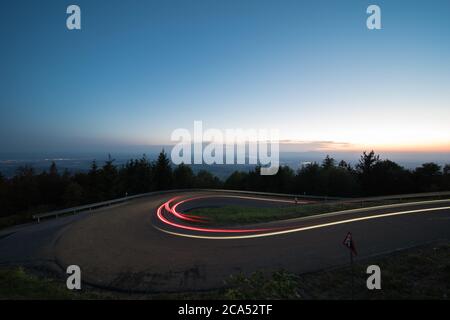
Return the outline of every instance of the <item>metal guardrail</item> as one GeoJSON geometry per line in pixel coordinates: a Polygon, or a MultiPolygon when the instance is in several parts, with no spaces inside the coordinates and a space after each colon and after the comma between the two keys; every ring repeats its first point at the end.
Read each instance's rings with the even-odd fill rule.
{"type": "Polygon", "coordinates": [[[350,202],[358,202],[377,201],[384,200],[405,199],[425,197],[444,196],[450,196],[450,192],[419,193],[413,194],[396,195],[376,197],[356,198],[345,198],[321,196],[300,195],[262,192],[248,191],[236,190],[214,189],[174,189],[172,190],[156,191],[147,193],[124,197],[117,199],[91,204],[45,213],[33,215],[32,218],[39,223],[41,219],[62,216],[68,214],[73,214],[84,211],[96,209],[117,204],[144,197],[170,193],[185,192],[210,192],[233,193],[281,197],[311,199],[323,200],[327,201],[332,200],[350,202]]]}
{"type": "Polygon", "coordinates": [[[112,200],[91,204],[84,205],[65,209],[51,212],[33,215],[32,218],[39,223],[41,219],[51,217],[56,217],[72,213],[73,214],[84,211],[96,209],[103,207],[121,203],[135,199],[148,196],[166,193],[167,192],[177,192],[174,190],[169,191],[162,191],[152,192],[130,196],[128,196],[112,200]]]}
{"type": "MultiPolygon", "coordinates": [[[[215,192],[237,193],[242,194],[260,195],[263,196],[271,196],[289,198],[307,199],[328,200],[341,200],[350,199],[348,198],[338,197],[322,196],[318,196],[302,194],[295,194],[273,193],[268,192],[250,191],[238,190],[216,189],[204,189],[204,191],[215,192]]],[[[195,189],[191,189],[189,190],[194,190],[195,192],[195,189]]]]}
{"type": "Polygon", "coordinates": [[[396,199],[400,200],[418,198],[438,197],[443,196],[450,196],[450,191],[447,191],[443,192],[431,192],[425,193],[403,194],[398,195],[380,196],[375,197],[353,198],[348,198],[343,201],[347,202],[368,202],[373,201],[392,200],[396,200],[396,199]]]}
{"type": "Polygon", "coordinates": [[[342,200],[343,198],[319,196],[298,195],[292,194],[273,193],[252,191],[233,190],[217,189],[198,189],[192,188],[190,189],[176,189],[160,191],[156,191],[147,193],[124,197],[112,200],[91,204],[84,205],[51,212],[33,215],[32,218],[39,223],[41,219],[52,217],[58,218],[57,217],[69,214],[73,214],[84,211],[96,209],[103,207],[121,203],[135,199],[150,196],[169,193],[184,192],[190,192],[194,191],[201,192],[222,192],[231,193],[248,194],[266,196],[286,197],[293,198],[303,198],[323,200],[342,200]]]}

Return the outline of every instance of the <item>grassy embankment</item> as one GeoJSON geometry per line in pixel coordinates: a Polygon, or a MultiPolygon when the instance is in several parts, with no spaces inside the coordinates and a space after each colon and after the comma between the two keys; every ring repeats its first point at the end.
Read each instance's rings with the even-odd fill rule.
{"type": "Polygon", "coordinates": [[[310,216],[320,214],[339,211],[379,206],[383,205],[396,204],[421,201],[434,200],[439,198],[426,198],[422,199],[414,198],[415,199],[372,201],[358,202],[323,202],[307,204],[289,205],[290,206],[260,208],[245,206],[231,206],[204,208],[200,208],[192,210],[187,213],[208,218],[213,224],[220,225],[234,225],[265,222],[310,216]]]}

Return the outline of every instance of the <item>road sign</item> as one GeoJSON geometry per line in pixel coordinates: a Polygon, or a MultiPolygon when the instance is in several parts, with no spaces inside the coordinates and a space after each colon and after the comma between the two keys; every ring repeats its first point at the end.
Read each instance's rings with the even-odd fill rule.
{"type": "Polygon", "coordinates": [[[357,255],[357,253],[352,236],[351,232],[348,232],[343,242],[344,245],[351,251],[352,255],[357,255]]]}
{"type": "Polygon", "coordinates": [[[353,260],[353,256],[356,256],[357,254],[353,239],[351,232],[348,232],[343,242],[344,246],[346,246],[350,251],[350,255],[351,275],[351,298],[353,301],[354,293],[354,273],[353,260]]]}

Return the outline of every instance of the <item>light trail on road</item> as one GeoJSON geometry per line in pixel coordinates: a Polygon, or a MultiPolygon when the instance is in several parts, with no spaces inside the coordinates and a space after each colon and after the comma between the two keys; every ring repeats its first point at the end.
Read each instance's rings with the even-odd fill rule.
{"type": "MultiPolygon", "coordinates": [[[[214,228],[207,228],[185,225],[175,222],[171,221],[165,217],[164,218],[163,209],[168,213],[178,218],[183,220],[187,220],[197,222],[205,222],[205,218],[197,216],[190,216],[179,213],[173,209],[183,202],[176,203],[173,207],[169,205],[177,198],[172,198],[164,203],[158,207],[156,214],[159,220],[164,223],[173,227],[187,230],[204,232],[217,233],[244,233],[257,232],[272,231],[278,228],[265,228],[243,229],[236,229],[214,228]]],[[[194,199],[186,199],[183,203],[189,200],[189,201],[194,199]]],[[[200,199],[200,197],[196,197],[195,199],[200,199]]]]}
{"type": "MultiPolygon", "coordinates": [[[[155,226],[158,230],[172,235],[191,238],[218,240],[226,240],[256,238],[274,236],[298,232],[361,221],[411,214],[422,214],[442,210],[450,209],[450,206],[401,211],[378,214],[369,214],[365,216],[339,220],[325,223],[321,223],[305,226],[299,226],[298,223],[292,223],[288,226],[264,228],[209,228],[184,224],[180,222],[170,220],[174,217],[186,221],[201,223],[210,223],[206,217],[184,214],[176,210],[180,205],[191,201],[209,198],[229,198],[248,199],[260,201],[271,201],[271,199],[265,198],[225,195],[223,196],[198,196],[181,200],[172,205],[171,204],[181,198],[175,197],[170,199],[158,207],[156,214],[159,221],[178,230],[174,231],[155,226]],[[202,234],[193,234],[180,232],[181,230],[199,232],[202,234]]],[[[348,214],[354,214],[356,209],[348,210],[348,214]]],[[[281,199],[272,199],[277,203],[281,199]]],[[[338,213],[346,214],[346,210],[338,213]]],[[[430,203],[430,201],[424,201],[424,203],[430,203]]],[[[364,208],[361,213],[368,209],[364,208]]],[[[389,205],[383,207],[389,208],[389,205]]],[[[382,208],[382,206],[373,208],[382,208]]],[[[335,213],[328,213],[331,215],[335,213]]],[[[291,202],[287,200],[285,202],[291,202]]]]}

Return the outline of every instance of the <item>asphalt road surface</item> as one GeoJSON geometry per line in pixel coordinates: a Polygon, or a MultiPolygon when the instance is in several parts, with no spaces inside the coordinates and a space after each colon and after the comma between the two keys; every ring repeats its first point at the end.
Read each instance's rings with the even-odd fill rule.
{"type": "Polygon", "coordinates": [[[450,200],[434,201],[366,210],[360,210],[246,226],[213,226],[206,220],[193,214],[195,207],[216,207],[230,204],[256,207],[304,205],[302,200],[296,205],[292,199],[230,194],[225,193],[187,192],[178,194],[167,194],[138,199],[122,204],[72,216],[17,227],[0,232],[0,265],[54,265],[63,270],[69,265],[75,264],[81,267],[83,281],[89,284],[116,290],[153,292],[203,290],[221,287],[228,276],[241,272],[248,273],[258,270],[273,270],[282,269],[299,273],[315,271],[347,264],[349,253],[342,243],[348,231],[352,232],[359,259],[435,241],[450,239],[450,200]]]}

